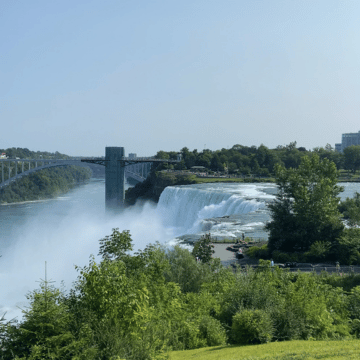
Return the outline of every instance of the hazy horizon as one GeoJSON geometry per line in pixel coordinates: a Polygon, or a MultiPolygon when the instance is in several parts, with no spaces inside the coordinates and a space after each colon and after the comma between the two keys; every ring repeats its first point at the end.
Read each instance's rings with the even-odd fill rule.
{"type": "Polygon", "coordinates": [[[358,66],[360,55],[360,3],[354,0],[344,1],[324,0],[224,1],[202,0],[174,2],[160,1],[68,1],[56,2],[20,0],[0,3],[0,121],[2,133],[0,148],[18,147],[83,156],[102,156],[105,146],[124,146],[127,154],[133,152],[140,156],[153,155],[159,150],[178,151],[183,147],[200,150],[228,148],[236,144],[250,146],[263,144],[270,148],[296,141],[298,145],[310,149],[340,142],[342,133],[359,131],[360,89],[358,66]]]}

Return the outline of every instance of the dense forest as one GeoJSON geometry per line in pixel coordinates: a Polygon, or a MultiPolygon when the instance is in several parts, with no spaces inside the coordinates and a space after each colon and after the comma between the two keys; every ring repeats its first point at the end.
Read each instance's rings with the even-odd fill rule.
{"type": "Polygon", "coordinates": [[[69,190],[78,184],[82,183],[91,177],[91,170],[87,168],[74,166],[61,166],[37,171],[23,177],[0,189],[0,203],[9,203],[45,199],[54,197],[69,190]]]}

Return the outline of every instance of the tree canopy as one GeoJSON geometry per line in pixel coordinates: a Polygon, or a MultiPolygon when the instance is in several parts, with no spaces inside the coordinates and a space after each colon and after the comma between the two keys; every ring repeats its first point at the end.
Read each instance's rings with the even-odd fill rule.
{"type": "Polygon", "coordinates": [[[265,226],[269,232],[269,250],[292,251],[299,251],[303,252],[309,250],[311,245],[317,242],[325,242],[334,244],[341,234],[344,227],[341,221],[341,217],[338,207],[339,199],[338,195],[343,190],[337,183],[338,173],[334,163],[325,158],[321,159],[316,153],[309,157],[303,157],[300,166],[296,169],[287,169],[283,166],[276,166],[276,182],[278,186],[278,193],[275,201],[269,205],[272,221],[265,226]]]}

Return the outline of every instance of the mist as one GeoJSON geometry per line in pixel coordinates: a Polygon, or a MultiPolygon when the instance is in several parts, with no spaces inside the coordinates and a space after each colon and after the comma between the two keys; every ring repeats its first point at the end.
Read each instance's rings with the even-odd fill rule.
{"type": "Polygon", "coordinates": [[[47,264],[47,279],[53,281],[53,286],[60,287],[63,281],[67,292],[71,288],[78,275],[74,265],[82,267],[88,264],[90,256],[94,256],[99,261],[99,240],[112,233],[112,228],[119,228],[120,231],[129,230],[132,238],[134,251],[145,248],[147,244],[157,242],[164,243],[173,237],[171,231],[163,226],[155,204],[147,203],[126,209],[121,214],[110,214],[104,211],[104,183],[89,183],[84,187],[76,189],[68,196],[49,201],[6,206],[7,210],[11,209],[11,213],[24,210],[24,206],[30,214],[22,221],[14,224],[10,217],[7,224],[13,227],[10,240],[6,247],[2,243],[0,263],[0,274],[2,289],[0,296],[0,314],[6,313],[6,320],[16,317],[19,321],[22,315],[20,308],[26,309],[28,302],[25,295],[29,292],[39,287],[39,280],[45,278],[45,260],[47,264]]]}

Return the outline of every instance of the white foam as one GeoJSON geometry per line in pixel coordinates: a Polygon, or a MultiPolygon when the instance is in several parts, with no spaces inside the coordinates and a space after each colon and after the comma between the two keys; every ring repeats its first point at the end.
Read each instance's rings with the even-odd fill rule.
{"type": "Polygon", "coordinates": [[[189,233],[196,233],[203,230],[204,226],[209,225],[209,223],[204,223],[204,219],[216,218],[226,216],[245,214],[261,209],[265,208],[265,203],[259,200],[260,196],[267,197],[270,196],[257,190],[256,185],[247,184],[234,186],[228,186],[221,187],[215,184],[206,187],[196,186],[187,186],[167,187],[163,192],[160,197],[157,209],[163,220],[163,224],[167,227],[172,227],[178,235],[189,233]],[[250,195],[258,197],[256,199],[249,199],[250,195]]]}

